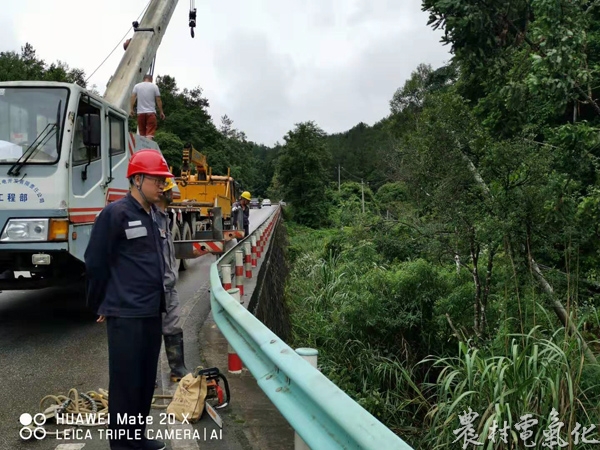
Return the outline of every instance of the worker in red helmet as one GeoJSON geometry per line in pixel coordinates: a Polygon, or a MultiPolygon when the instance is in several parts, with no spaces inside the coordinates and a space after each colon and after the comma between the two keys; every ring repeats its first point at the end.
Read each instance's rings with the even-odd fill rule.
{"type": "Polygon", "coordinates": [[[139,449],[158,450],[166,448],[164,443],[145,438],[145,421],[139,421],[140,417],[146,418],[150,413],[162,337],[162,322],[161,315],[165,310],[165,303],[163,242],[166,237],[160,230],[156,222],[157,209],[155,205],[160,199],[168,177],[173,177],[162,154],[155,150],[140,150],[131,157],[127,172],[130,184],[130,192],[123,198],[107,205],[96,219],[85,254],[88,305],[99,315],[98,322],[106,322],[109,359],[109,440],[111,449],[139,449]],[[125,424],[119,423],[117,416],[135,418],[125,424]]]}

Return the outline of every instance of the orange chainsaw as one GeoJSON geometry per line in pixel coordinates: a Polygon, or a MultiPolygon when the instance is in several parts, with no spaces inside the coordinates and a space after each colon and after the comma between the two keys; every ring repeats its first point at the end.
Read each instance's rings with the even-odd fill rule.
{"type": "Polygon", "coordinates": [[[207,381],[207,391],[206,402],[216,409],[220,409],[228,405],[230,401],[230,390],[228,382],[226,378],[217,367],[203,369],[199,367],[195,370],[194,375],[196,377],[201,376],[205,376],[207,381]],[[223,386],[220,385],[222,381],[223,386]]]}

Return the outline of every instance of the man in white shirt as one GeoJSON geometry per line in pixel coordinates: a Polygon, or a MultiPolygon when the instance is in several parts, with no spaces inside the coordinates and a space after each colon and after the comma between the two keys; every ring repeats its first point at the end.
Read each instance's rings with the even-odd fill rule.
{"type": "Polygon", "coordinates": [[[153,139],[157,127],[156,106],[158,107],[162,121],[166,118],[163,111],[159,88],[152,81],[152,75],[144,75],[144,81],[135,85],[131,97],[131,116],[133,117],[135,113],[134,106],[137,98],[137,118],[139,134],[148,138],[153,139]]]}

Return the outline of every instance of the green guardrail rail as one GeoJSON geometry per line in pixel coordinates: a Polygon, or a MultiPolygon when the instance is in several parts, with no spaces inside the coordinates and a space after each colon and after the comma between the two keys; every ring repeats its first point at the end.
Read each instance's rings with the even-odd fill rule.
{"type": "Polygon", "coordinates": [[[210,267],[211,303],[213,317],[219,329],[257,381],[259,386],[306,444],[313,449],[362,449],[385,450],[413,450],[410,446],[340,389],[270,330],[223,288],[219,270],[220,266],[234,261],[235,252],[243,249],[244,242],[263,230],[273,220],[276,227],[280,219],[280,209],[278,208],[255,231],[224,254],[210,267]]]}

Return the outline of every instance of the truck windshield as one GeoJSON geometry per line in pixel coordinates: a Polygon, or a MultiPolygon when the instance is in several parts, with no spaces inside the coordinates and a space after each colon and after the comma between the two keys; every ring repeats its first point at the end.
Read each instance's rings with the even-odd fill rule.
{"type": "Polygon", "coordinates": [[[28,149],[30,154],[27,160],[27,164],[54,163],[58,161],[67,105],[68,93],[67,88],[27,87],[0,87],[0,164],[13,164],[19,160],[28,149]]]}

